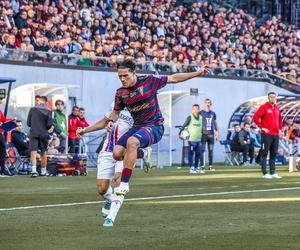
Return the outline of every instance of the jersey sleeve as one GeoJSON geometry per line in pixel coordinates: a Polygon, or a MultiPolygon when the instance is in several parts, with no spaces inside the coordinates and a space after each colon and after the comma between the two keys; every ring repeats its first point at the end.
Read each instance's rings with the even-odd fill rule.
{"type": "Polygon", "coordinates": [[[261,117],[264,115],[265,111],[265,106],[263,105],[261,106],[260,106],[256,112],[254,114],[253,119],[256,125],[260,128],[262,128],[261,117]]]}
{"type": "Polygon", "coordinates": [[[114,108],[112,108],[116,111],[119,111],[124,110],[125,106],[120,95],[119,94],[117,90],[115,97],[114,108]]]}
{"type": "Polygon", "coordinates": [[[165,75],[161,76],[152,76],[155,83],[156,90],[158,90],[166,86],[166,85],[168,81],[168,77],[165,75]]]}

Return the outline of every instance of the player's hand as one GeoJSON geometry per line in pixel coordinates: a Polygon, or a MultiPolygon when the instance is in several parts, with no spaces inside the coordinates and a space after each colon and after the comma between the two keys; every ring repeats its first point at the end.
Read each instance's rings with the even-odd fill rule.
{"type": "Polygon", "coordinates": [[[207,65],[202,66],[197,72],[199,73],[199,76],[202,76],[208,73],[209,69],[209,66],[207,65]]]}
{"type": "Polygon", "coordinates": [[[110,133],[114,124],[112,121],[109,121],[106,127],[107,132],[110,133]]]}
{"type": "Polygon", "coordinates": [[[260,129],[266,133],[269,133],[270,132],[269,129],[265,128],[260,129]]]}
{"type": "Polygon", "coordinates": [[[216,141],[219,141],[220,137],[219,132],[217,130],[215,133],[215,137],[216,141]]]}
{"type": "Polygon", "coordinates": [[[83,128],[78,128],[76,131],[76,136],[80,138],[82,136],[86,133],[85,132],[83,128]]]}
{"type": "Polygon", "coordinates": [[[54,128],[53,124],[48,131],[48,133],[51,133],[49,134],[53,133],[54,129],[54,128]]]}

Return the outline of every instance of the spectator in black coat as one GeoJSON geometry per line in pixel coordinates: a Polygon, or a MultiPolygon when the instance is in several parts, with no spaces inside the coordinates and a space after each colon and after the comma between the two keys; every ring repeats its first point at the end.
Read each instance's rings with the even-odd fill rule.
{"type": "Polygon", "coordinates": [[[11,135],[12,137],[12,142],[16,148],[20,156],[28,156],[30,155],[29,150],[29,139],[25,133],[23,132],[22,131],[23,125],[21,120],[16,120],[17,128],[13,131],[11,135]]]}
{"type": "Polygon", "coordinates": [[[254,155],[254,147],[251,141],[250,132],[249,134],[250,128],[250,124],[246,122],[245,122],[243,127],[232,139],[231,150],[237,152],[242,152],[243,154],[243,160],[242,165],[246,164],[247,162],[248,154],[250,158],[250,164],[252,164],[254,155]]]}
{"type": "Polygon", "coordinates": [[[24,9],[23,11],[21,11],[18,17],[15,22],[15,23],[18,28],[19,29],[26,28],[30,27],[29,26],[27,22],[27,13],[24,9]]]}

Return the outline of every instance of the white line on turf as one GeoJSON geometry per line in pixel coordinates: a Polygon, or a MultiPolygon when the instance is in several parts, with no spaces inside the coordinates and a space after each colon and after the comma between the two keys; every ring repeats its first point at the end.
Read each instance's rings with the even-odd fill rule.
{"type": "MultiPolygon", "coordinates": [[[[126,202],[131,201],[135,201],[154,200],[165,199],[178,198],[193,197],[208,196],[229,195],[234,194],[255,193],[270,192],[279,191],[300,190],[300,187],[291,187],[289,188],[277,188],[271,189],[249,190],[236,191],[222,192],[204,193],[196,194],[174,195],[148,197],[132,198],[126,199],[126,202]]],[[[39,208],[46,208],[63,207],[72,206],[83,205],[87,205],[101,203],[101,201],[91,201],[89,202],[65,203],[61,204],[37,205],[35,206],[18,207],[8,208],[4,208],[0,209],[0,212],[10,211],[17,210],[23,210],[39,208]]]]}

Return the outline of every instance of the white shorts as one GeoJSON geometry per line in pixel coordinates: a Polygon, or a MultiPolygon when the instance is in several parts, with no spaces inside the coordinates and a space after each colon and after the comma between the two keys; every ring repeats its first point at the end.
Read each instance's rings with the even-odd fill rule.
{"type": "Polygon", "coordinates": [[[114,177],[115,173],[120,172],[122,172],[123,168],[123,161],[117,161],[113,159],[112,153],[108,152],[100,152],[98,157],[97,166],[97,179],[108,179],[112,180],[114,177]]]}

